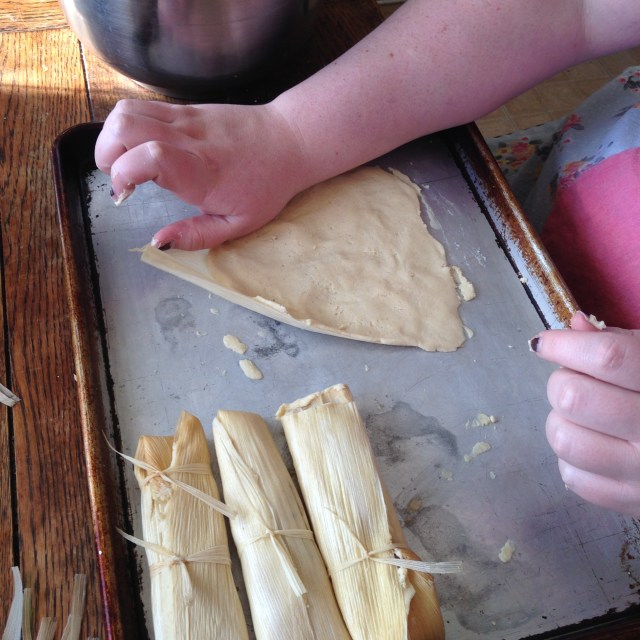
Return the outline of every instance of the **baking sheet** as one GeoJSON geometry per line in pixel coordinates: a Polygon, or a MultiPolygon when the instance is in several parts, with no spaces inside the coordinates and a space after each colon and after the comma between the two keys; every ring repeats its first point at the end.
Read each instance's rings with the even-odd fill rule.
{"type": "MultiPolygon", "coordinates": [[[[341,381],[351,386],[412,548],[428,561],[462,560],[464,569],[461,575],[436,577],[449,639],[468,640],[477,638],[517,640],[565,628],[638,604],[637,526],[634,520],[591,506],[565,490],[543,432],[548,409],[544,388],[552,367],[529,352],[527,341],[547,324],[559,327],[558,317],[535,300],[540,275],[507,254],[441,137],[415,142],[379,160],[379,166],[398,169],[422,186],[425,221],[444,247],[450,264],[459,266],[476,287],[477,298],[461,306],[461,317],[474,335],[455,353],[428,353],[418,349],[375,345],[305,332],[268,319],[220,299],[196,287],[141,263],[135,249],[146,244],[158,227],[191,209],[153,185],[142,186],[120,209],[113,206],[106,177],[94,170],[81,177],[88,197],[91,246],[97,271],[112,404],[122,450],[132,456],[140,434],[171,435],[182,409],[200,418],[211,441],[210,424],[218,408],[258,412],[269,422],[280,445],[285,446],[278,424],[272,418],[279,405],[341,381]],[[263,381],[248,380],[238,366],[239,356],[223,346],[221,337],[230,332],[250,346],[247,354],[264,373],[263,381]],[[464,458],[478,441],[490,443],[491,450],[469,461],[464,458]],[[504,564],[497,555],[508,538],[516,545],[512,559],[504,564]],[[480,412],[497,418],[486,426],[472,426],[480,412]]],[[[137,487],[131,468],[124,469],[134,535],[141,537],[137,487]]],[[[149,607],[145,561],[138,551],[144,606],[149,607]]]]}

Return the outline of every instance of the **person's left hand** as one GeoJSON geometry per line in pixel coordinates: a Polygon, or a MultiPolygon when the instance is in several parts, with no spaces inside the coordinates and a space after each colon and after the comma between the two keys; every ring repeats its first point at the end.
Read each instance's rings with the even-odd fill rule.
{"type": "Polygon", "coordinates": [[[578,313],[571,320],[571,330],[555,330],[543,331],[531,341],[532,349],[541,357],[562,366],[551,374],[546,391],[552,408],[547,418],[546,432],[549,443],[559,459],[560,473],[567,487],[585,499],[598,505],[635,516],[640,516],[640,330],[633,331],[611,328],[599,330],[590,323],[584,314],[578,313]]]}

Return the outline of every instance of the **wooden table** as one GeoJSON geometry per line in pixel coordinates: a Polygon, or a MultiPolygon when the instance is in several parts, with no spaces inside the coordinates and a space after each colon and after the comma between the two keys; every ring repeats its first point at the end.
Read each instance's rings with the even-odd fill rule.
{"type": "MultiPolygon", "coordinates": [[[[59,634],[69,613],[74,573],[88,575],[88,594],[81,638],[108,635],[104,624],[82,438],[68,312],[65,296],[64,269],[50,159],[53,140],[67,128],[78,123],[104,119],[119,99],[129,97],[162,99],[116,73],[89,52],[83,52],[55,0],[0,0],[0,236],[2,259],[0,334],[0,380],[23,400],[11,410],[0,404],[0,628],[6,619],[12,591],[10,566],[20,566],[24,586],[33,588],[34,616],[37,622],[44,616],[56,616],[59,634]]],[[[372,0],[326,0],[316,27],[319,45],[294,73],[301,74],[332,59],[375,27],[382,18],[372,0]],[[334,29],[337,20],[344,26],[334,29]]]]}

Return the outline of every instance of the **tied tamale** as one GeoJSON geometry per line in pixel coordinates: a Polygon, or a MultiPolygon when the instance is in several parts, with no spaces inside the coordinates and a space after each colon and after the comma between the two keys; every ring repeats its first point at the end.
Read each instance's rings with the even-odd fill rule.
{"type": "Polygon", "coordinates": [[[280,407],[277,416],[282,422],[298,479],[317,541],[330,573],[339,606],[353,640],[441,640],[444,636],[444,626],[432,575],[421,570],[419,559],[407,546],[398,518],[381,480],[364,426],[347,385],[337,385],[280,407]]]}
{"type": "Polygon", "coordinates": [[[218,504],[219,494],[211,469],[210,453],[202,426],[194,416],[182,411],[174,437],[142,436],[139,440],[135,460],[135,474],[140,486],[143,540],[127,537],[145,548],[151,576],[151,593],[153,624],[156,640],[190,640],[213,639],[240,640],[249,638],[246,623],[232,575],[224,516],[210,505],[218,504]]]}
{"type": "Polygon", "coordinates": [[[257,414],[235,411],[219,411],[213,423],[213,434],[226,504],[236,513],[229,525],[240,557],[257,640],[350,640],[336,602],[326,568],[314,539],[298,492],[288,472],[266,423],[257,414]]]}

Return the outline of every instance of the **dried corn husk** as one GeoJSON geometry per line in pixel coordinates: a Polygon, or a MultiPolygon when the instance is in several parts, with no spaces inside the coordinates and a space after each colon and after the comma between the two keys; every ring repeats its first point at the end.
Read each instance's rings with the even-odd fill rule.
{"type": "Polygon", "coordinates": [[[444,637],[444,627],[433,579],[429,573],[414,571],[426,568],[408,548],[392,504],[382,483],[365,429],[348,387],[337,385],[280,408],[277,415],[281,420],[317,541],[330,573],[337,599],[347,626],[354,640],[438,640],[444,637]]]}
{"type": "Polygon", "coordinates": [[[55,640],[56,623],[56,619],[52,617],[45,617],[41,619],[38,629],[36,640],[55,640]]]}
{"type": "Polygon", "coordinates": [[[2,640],[20,640],[22,623],[22,615],[24,598],[22,582],[20,571],[18,567],[11,567],[13,582],[13,596],[9,610],[8,616],[2,636],[2,640]]]}
{"type": "Polygon", "coordinates": [[[248,638],[247,628],[231,571],[224,517],[201,498],[200,494],[212,497],[212,505],[220,497],[211,471],[209,450],[202,426],[195,416],[182,412],[174,437],[141,436],[138,443],[135,473],[141,489],[141,510],[144,541],[126,536],[145,547],[151,575],[151,594],[153,623],[156,640],[217,639],[239,640],[248,638]]]}
{"type": "Polygon", "coordinates": [[[85,606],[87,582],[88,582],[86,574],[76,574],[74,577],[74,583],[72,596],[71,609],[65,627],[61,636],[61,640],[78,640],[80,636],[83,615],[85,606]]]}
{"type": "Polygon", "coordinates": [[[231,530],[239,553],[257,640],[298,640],[303,639],[346,640],[350,638],[337,605],[326,569],[310,529],[302,502],[266,424],[257,414],[233,411],[219,411],[213,425],[214,442],[226,503],[237,514],[231,522],[231,530]]]}

